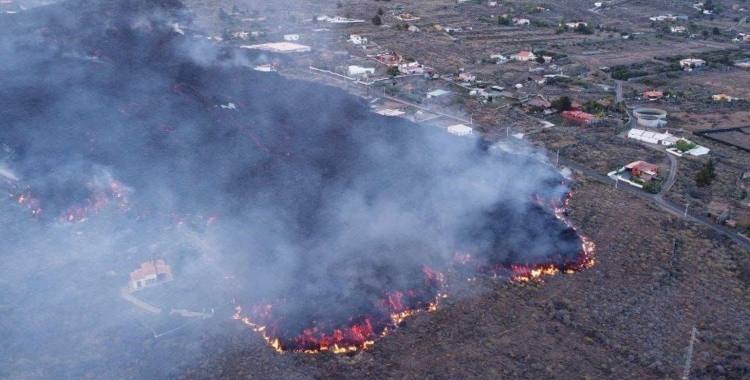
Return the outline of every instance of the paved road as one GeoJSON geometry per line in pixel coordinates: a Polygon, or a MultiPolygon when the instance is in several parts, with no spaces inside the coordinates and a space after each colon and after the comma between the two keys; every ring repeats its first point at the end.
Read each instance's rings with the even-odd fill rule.
{"type": "MultiPolygon", "coordinates": [[[[664,199],[659,195],[652,195],[638,188],[624,184],[623,186],[618,186],[618,190],[626,192],[646,200],[650,200],[675,215],[681,217],[685,217],[688,219],[711,229],[718,233],[722,234],[733,240],[738,244],[746,249],[750,250],[750,241],[742,237],[738,234],[722,226],[716,224],[701,215],[697,215],[691,212],[685,213],[685,208],[679,207],[664,199]]],[[[596,172],[562,157],[559,157],[559,163],[579,172],[584,175],[600,182],[615,186],[615,181],[603,174],[596,172]]],[[[555,158],[550,157],[553,163],[555,158]]]]}
{"type": "Polygon", "coordinates": [[[673,154],[667,153],[667,157],[670,159],[670,164],[669,175],[665,184],[658,195],[659,199],[668,192],[674,184],[676,179],[677,167],[677,162],[676,158],[673,154]]]}

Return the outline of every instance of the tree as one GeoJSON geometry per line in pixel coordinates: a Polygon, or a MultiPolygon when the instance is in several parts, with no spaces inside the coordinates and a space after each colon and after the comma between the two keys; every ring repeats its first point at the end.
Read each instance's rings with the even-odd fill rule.
{"type": "Polygon", "coordinates": [[[513,20],[509,17],[498,16],[498,24],[501,25],[511,25],[512,21],[513,20]]]}
{"type": "Polygon", "coordinates": [[[240,12],[240,11],[237,5],[235,5],[237,4],[233,5],[232,9],[232,13],[235,14],[241,13],[240,12]]]}
{"type": "Polygon", "coordinates": [[[537,60],[535,61],[541,64],[545,63],[545,59],[544,58],[541,54],[537,56],[535,60],[537,60]]]}
{"type": "Polygon", "coordinates": [[[387,74],[395,77],[396,76],[401,73],[398,67],[396,66],[389,66],[387,70],[387,74]]]}
{"type": "Polygon", "coordinates": [[[688,142],[687,140],[679,140],[675,145],[676,149],[682,152],[685,152],[690,150],[696,147],[695,143],[688,142]]]}
{"type": "Polygon", "coordinates": [[[712,182],[716,177],[715,169],[712,158],[709,159],[704,166],[700,171],[696,173],[695,177],[696,185],[700,187],[710,186],[712,182]]]}
{"type": "Polygon", "coordinates": [[[318,21],[318,17],[317,15],[313,15],[312,19],[311,20],[312,23],[317,23],[318,21]]]}
{"type": "Polygon", "coordinates": [[[561,96],[556,99],[552,100],[551,105],[551,106],[559,111],[566,111],[572,109],[572,102],[568,96],[561,96]]]}
{"type": "Polygon", "coordinates": [[[343,5],[340,0],[339,2],[338,0],[337,4],[337,8],[342,8],[343,6],[343,5]]]}
{"type": "Polygon", "coordinates": [[[220,8],[219,11],[219,16],[218,16],[220,20],[225,21],[229,18],[229,16],[226,11],[222,8],[220,8]]]}
{"type": "Polygon", "coordinates": [[[721,33],[718,27],[714,27],[712,31],[713,34],[716,35],[720,35],[721,33]]]}
{"type": "Polygon", "coordinates": [[[382,20],[379,15],[375,15],[371,20],[372,22],[375,26],[379,26],[382,25],[382,20]]]}
{"type": "Polygon", "coordinates": [[[377,12],[378,15],[381,16],[385,13],[384,12],[382,8],[383,7],[379,7],[378,11],[377,12]]]}

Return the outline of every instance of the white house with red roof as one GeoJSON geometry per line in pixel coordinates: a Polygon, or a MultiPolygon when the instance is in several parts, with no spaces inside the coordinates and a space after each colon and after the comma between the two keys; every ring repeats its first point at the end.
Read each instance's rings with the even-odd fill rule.
{"type": "Polygon", "coordinates": [[[161,259],[141,263],[139,268],[130,273],[129,289],[136,290],[174,280],[173,279],[171,268],[161,259]]]}
{"type": "Polygon", "coordinates": [[[532,52],[528,51],[520,51],[519,53],[512,55],[511,54],[511,59],[527,62],[525,61],[532,61],[536,59],[536,57],[532,52]]]}

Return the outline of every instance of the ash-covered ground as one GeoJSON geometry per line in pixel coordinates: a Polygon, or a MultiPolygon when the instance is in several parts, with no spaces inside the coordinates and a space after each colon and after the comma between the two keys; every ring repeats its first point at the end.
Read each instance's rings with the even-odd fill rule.
{"type": "Polygon", "coordinates": [[[276,304],[277,334],[290,340],[307,327],[344,328],[360,317],[381,315],[386,292],[419,289],[425,284],[425,268],[439,272],[453,264],[457,252],[468,253],[481,265],[567,264],[579,259],[581,238],[543,205],[564,198],[567,189],[559,172],[533,154],[515,154],[475,139],[455,137],[436,129],[370,113],[364,103],[339,90],[286,80],[277,75],[253,72],[242,66],[256,58],[186,38],[178,25],[190,23],[190,15],[176,2],[98,2],[72,1],[0,17],[0,135],[4,196],[0,203],[3,243],[0,249],[0,311],[1,317],[0,375],[13,378],[148,377],[177,372],[188,358],[200,351],[194,344],[176,345],[165,342],[192,342],[217,319],[228,319],[232,308],[223,308],[232,298],[237,305],[276,304]],[[163,258],[175,268],[175,285],[180,291],[202,295],[196,307],[217,309],[214,319],[174,332],[179,338],[154,338],[181,323],[149,316],[117,297],[129,271],[152,258],[163,258]]]}

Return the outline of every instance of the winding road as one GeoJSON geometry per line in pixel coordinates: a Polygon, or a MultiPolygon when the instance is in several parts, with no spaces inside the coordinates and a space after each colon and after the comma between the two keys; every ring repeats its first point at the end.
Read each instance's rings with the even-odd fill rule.
{"type": "MultiPolygon", "coordinates": [[[[661,196],[666,192],[667,186],[665,186],[660,194],[656,195],[649,194],[638,188],[631,186],[618,186],[617,189],[631,194],[643,199],[651,201],[677,216],[682,217],[702,225],[728,237],[744,248],[750,250],[750,241],[736,233],[720,225],[715,224],[702,215],[697,215],[690,212],[685,213],[685,209],[677,206],[666,200],[661,196]]],[[[572,169],[586,176],[599,182],[615,186],[615,181],[603,174],[594,171],[560,156],[559,163],[572,169]]],[[[676,167],[676,160],[671,156],[672,168],[676,167]]],[[[677,171],[673,170],[670,170],[670,176],[677,171]]],[[[551,161],[554,162],[555,157],[550,156],[551,161]]],[[[673,179],[671,183],[668,183],[669,187],[674,183],[673,179]]]]}

